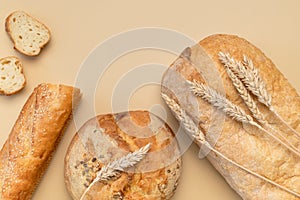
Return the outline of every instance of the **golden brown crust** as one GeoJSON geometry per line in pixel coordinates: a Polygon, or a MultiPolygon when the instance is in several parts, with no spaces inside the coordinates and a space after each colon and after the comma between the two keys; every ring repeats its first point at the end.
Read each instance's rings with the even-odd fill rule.
{"type": "Polygon", "coordinates": [[[136,150],[144,146],[148,143],[152,144],[151,148],[146,157],[135,167],[126,172],[122,172],[121,176],[106,182],[97,182],[88,193],[85,199],[154,199],[169,199],[174,193],[177,186],[181,168],[181,161],[179,148],[174,135],[170,128],[160,119],[156,116],[146,111],[133,111],[124,113],[100,115],[88,121],[84,125],[74,137],[70,145],[65,158],[65,180],[68,191],[74,200],[79,199],[81,195],[95,177],[96,173],[104,164],[136,150]]]}
{"type": "MultiPolygon", "coordinates": [[[[221,114],[215,115],[212,113],[218,113],[213,107],[199,98],[195,98],[191,93],[180,93],[180,91],[188,91],[187,86],[180,83],[175,87],[184,89],[169,91],[169,87],[163,87],[163,92],[171,94],[173,98],[178,98],[181,105],[199,125],[210,140],[217,137],[217,141],[214,147],[228,157],[238,163],[296,192],[300,193],[300,167],[299,169],[300,162],[299,158],[264,133],[253,127],[244,125],[229,118],[221,119],[215,119],[221,114]],[[219,131],[207,134],[208,130],[216,122],[221,125],[219,131]],[[186,101],[179,98],[182,95],[186,97],[186,101]]],[[[276,110],[291,126],[299,131],[299,127],[300,123],[298,115],[300,112],[300,100],[296,91],[270,60],[257,48],[244,39],[231,35],[214,35],[206,38],[197,45],[189,49],[190,54],[185,54],[176,60],[165,74],[162,81],[163,85],[170,86],[175,85],[170,80],[171,71],[176,71],[183,80],[196,80],[210,85],[216,83],[219,76],[220,80],[220,84],[224,87],[218,87],[218,90],[224,91],[226,97],[249,113],[247,108],[231,82],[218,58],[218,54],[220,51],[231,54],[236,60],[242,60],[244,54],[248,56],[259,70],[261,76],[266,83],[267,89],[272,96],[272,103],[276,110]],[[211,71],[216,70],[218,74],[215,80],[204,79],[203,73],[206,69],[211,71]],[[205,64],[204,68],[198,67],[205,64]]],[[[240,194],[243,199],[280,199],[295,200],[299,198],[278,188],[230,164],[212,153],[207,156],[214,166],[224,177],[233,189],[240,194]]],[[[282,125],[266,107],[261,105],[255,99],[264,115],[273,125],[282,129],[282,125]]],[[[290,133],[284,133],[285,137],[296,146],[300,147],[299,140],[290,133]]]]}
{"type": "Polygon", "coordinates": [[[47,26],[42,22],[36,18],[28,14],[23,11],[17,10],[8,15],[6,19],[5,20],[5,30],[8,34],[11,40],[14,44],[14,49],[15,49],[19,52],[23,54],[31,57],[38,56],[42,50],[42,49],[46,47],[46,45],[50,42],[51,38],[51,32],[49,27],[47,26]],[[21,12],[25,14],[27,16],[35,20],[41,24],[42,24],[45,29],[47,29],[47,30],[49,34],[49,40],[38,48],[40,48],[40,50],[38,54],[31,54],[27,53],[21,49],[17,49],[19,48],[17,47],[15,41],[12,36],[12,31],[11,33],[9,21],[12,15],[13,16],[16,12],[21,12]]]}
{"type": "Polygon", "coordinates": [[[77,101],[81,91],[77,89],[69,86],[49,84],[42,84],[35,88],[33,92],[25,104],[5,144],[0,153],[0,184],[1,188],[0,199],[7,200],[21,200],[31,199],[31,196],[45,171],[57,144],[62,134],[66,124],[72,113],[73,94],[77,101]]]}

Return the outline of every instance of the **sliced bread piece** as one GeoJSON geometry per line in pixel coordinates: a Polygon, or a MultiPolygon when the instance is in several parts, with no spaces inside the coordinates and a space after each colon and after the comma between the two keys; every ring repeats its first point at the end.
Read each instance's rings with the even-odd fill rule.
{"type": "Polygon", "coordinates": [[[10,57],[1,58],[0,61],[0,94],[9,95],[15,94],[16,93],[24,88],[26,84],[26,81],[25,77],[23,73],[23,69],[22,65],[20,61],[17,57],[10,56],[10,57]]]}
{"type": "Polygon", "coordinates": [[[49,28],[41,22],[22,11],[16,11],[7,16],[5,24],[7,34],[8,33],[14,44],[14,48],[20,52],[28,56],[38,56],[41,50],[50,40],[51,34],[49,28]]]}

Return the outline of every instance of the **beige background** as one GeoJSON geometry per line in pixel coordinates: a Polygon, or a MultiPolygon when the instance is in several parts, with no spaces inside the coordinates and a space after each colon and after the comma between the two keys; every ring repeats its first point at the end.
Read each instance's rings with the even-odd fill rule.
{"type": "MultiPolygon", "coordinates": [[[[124,1],[105,1],[43,0],[39,1],[33,0],[0,0],[0,57],[11,55],[19,56],[23,62],[25,73],[27,77],[27,87],[20,93],[10,97],[0,96],[0,146],[4,143],[25,101],[37,83],[46,82],[73,84],[81,64],[95,46],[109,37],[124,31],[140,27],[159,27],[171,29],[181,32],[198,41],[211,34],[218,33],[225,33],[236,34],[246,38],[259,47],[269,56],[299,92],[300,87],[298,58],[300,50],[300,26],[299,22],[300,16],[299,8],[300,4],[299,0],[268,0],[262,1],[258,0],[248,1],[238,0],[216,1],[211,0],[203,1],[159,1],[155,0],[149,1],[130,0],[124,1]],[[46,23],[52,30],[53,38],[51,42],[37,58],[30,58],[23,56],[16,52],[4,29],[4,21],[7,15],[13,11],[18,9],[26,11],[46,23]]],[[[193,144],[183,156],[184,167],[179,187],[173,199],[177,200],[186,199],[192,200],[201,199],[217,200],[222,199],[240,199],[206,160],[199,160],[197,156],[198,148],[193,144]]],[[[97,89],[95,105],[97,114],[111,112],[111,101],[112,89],[119,78],[129,70],[141,64],[152,62],[169,65],[177,56],[164,52],[148,50],[131,53],[122,57],[111,65],[108,72],[103,76],[97,89]]],[[[66,200],[70,199],[64,186],[63,171],[63,160],[68,145],[75,132],[75,125],[71,122],[46,174],[37,190],[33,199],[38,200],[51,200],[55,199],[66,200]]],[[[138,89],[129,101],[129,108],[134,109],[150,109],[152,105],[161,103],[158,86],[149,86],[138,89]],[[152,94],[146,98],[146,94],[152,94]]],[[[168,112],[168,120],[173,128],[178,126],[168,112]]]]}

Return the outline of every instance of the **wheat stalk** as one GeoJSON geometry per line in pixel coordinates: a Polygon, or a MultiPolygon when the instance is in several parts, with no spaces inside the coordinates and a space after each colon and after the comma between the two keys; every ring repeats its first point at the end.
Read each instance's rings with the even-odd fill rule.
{"type": "Polygon", "coordinates": [[[175,101],[165,94],[162,94],[162,97],[173,112],[178,120],[184,125],[185,129],[185,130],[194,135],[195,134],[201,143],[205,142],[205,137],[203,133],[201,131],[195,124],[193,120],[187,115],[185,111],[181,109],[181,108],[175,101]]]}
{"type": "Polygon", "coordinates": [[[189,132],[193,134],[193,136],[196,140],[198,142],[203,145],[204,145],[213,152],[228,162],[241,169],[248,173],[253,175],[277,187],[298,197],[300,197],[300,194],[294,191],[275,182],[251,170],[237,163],[220,152],[213,147],[207,142],[203,133],[197,126],[194,122],[178,104],[166,94],[162,94],[162,97],[175,115],[175,116],[183,125],[185,129],[189,132]]]}
{"type": "Polygon", "coordinates": [[[259,69],[255,68],[253,63],[251,59],[244,55],[243,58],[243,63],[240,62],[231,57],[229,53],[227,53],[219,52],[219,58],[222,63],[227,67],[229,66],[233,73],[236,74],[239,79],[244,83],[246,88],[258,98],[258,101],[262,103],[267,106],[274,115],[294,134],[298,137],[300,138],[300,133],[298,132],[287,123],[276,111],[272,105],[272,99],[266,88],[264,81],[262,79],[259,74],[259,69]]]}
{"type": "Polygon", "coordinates": [[[236,76],[244,83],[245,79],[246,79],[249,81],[254,79],[254,75],[252,73],[248,73],[246,68],[244,64],[236,60],[232,57],[231,57],[229,53],[218,52],[219,59],[223,65],[231,69],[236,76]]]}
{"type": "Polygon", "coordinates": [[[271,103],[272,99],[266,88],[266,86],[264,82],[259,74],[259,70],[258,69],[254,67],[253,62],[244,55],[244,58],[243,63],[245,67],[246,71],[244,72],[245,76],[244,80],[243,80],[247,88],[256,96],[257,96],[258,100],[259,101],[268,107],[271,107],[271,103]]]}
{"type": "MultiPolygon", "coordinates": [[[[298,149],[292,144],[278,131],[273,128],[264,118],[253,99],[246,88],[243,84],[241,80],[232,72],[238,68],[236,67],[242,63],[236,64],[239,62],[237,62],[232,58],[231,58],[229,54],[219,53],[219,58],[226,68],[226,71],[234,86],[249,109],[256,120],[263,125],[276,132],[281,138],[280,140],[282,140],[288,144],[292,149],[300,153],[298,149]]],[[[249,66],[251,70],[252,68],[253,70],[253,65],[251,60],[250,62],[244,55],[244,60],[246,60],[246,58],[248,62],[247,66],[249,66]]],[[[238,67],[240,69],[243,67],[238,67]]]]}
{"type": "Polygon", "coordinates": [[[252,71],[252,72],[255,76],[259,76],[258,70],[254,70],[257,68],[255,68],[253,63],[251,59],[250,59],[245,55],[243,55],[243,66],[251,71],[252,71]]]}
{"type": "Polygon", "coordinates": [[[255,119],[262,124],[265,124],[266,122],[263,115],[262,114],[258,108],[256,104],[246,88],[240,80],[232,71],[229,65],[226,69],[226,71],[232,82],[234,86],[242,98],[255,119]]]}
{"type": "Polygon", "coordinates": [[[213,89],[203,84],[199,83],[195,81],[189,82],[191,81],[186,81],[190,84],[190,88],[194,95],[198,96],[205,100],[217,108],[223,111],[233,119],[245,123],[253,124],[256,123],[251,116],[246,114],[244,110],[238,106],[234,104],[225,97],[213,89]]]}
{"type": "Polygon", "coordinates": [[[114,177],[118,176],[120,171],[125,171],[125,169],[133,166],[140,162],[146,155],[148,151],[149,151],[151,147],[151,146],[150,142],[148,144],[138,150],[128,154],[102,167],[100,171],[97,172],[96,177],[84,192],[79,200],[83,200],[86,194],[90,189],[93,185],[99,181],[107,181],[114,177]]]}
{"type": "Polygon", "coordinates": [[[195,81],[192,82],[188,81],[189,82],[191,91],[195,94],[193,95],[198,96],[212,105],[217,108],[221,110],[226,114],[231,117],[231,118],[240,122],[251,124],[270,136],[275,140],[294,153],[298,156],[300,156],[300,152],[288,141],[281,135],[282,136],[284,141],[283,141],[277,137],[271,132],[267,130],[260,125],[256,122],[253,119],[250,115],[246,114],[244,110],[227,99],[209,86],[199,83],[195,81]]]}
{"type": "Polygon", "coordinates": [[[243,63],[240,62],[231,57],[229,53],[227,53],[219,52],[219,58],[222,63],[227,67],[229,66],[233,73],[237,75],[237,76],[244,84],[247,89],[259,99],[257,100],[267,106],[274,115],[295,135],[300,138],[300,133],[298,132],[287,123],[276,111],[272,105],[272,99],[266,88],[266,86],[264,82],[259,74],[259,69],[255,68],[253,63],[251,59],[244,55],[243,58],[243,63]]]}
{"type": "Polygon", "coordinates": [[[243,71],[244,66],[239,62],[237,62],[228,54],[222,53],[224,52],[219,52],[219,60],[223,63],[226,68],[226,71],[234,86],[244,101],[248,108],[256,119],[260,122],[264,124],[266,122],[264,118],[253,99],[244,85],[240,79],[243,79],[244,75],[242,74],[236,73],[239,71],[243,71]]]}
{"type": "Polygon", "coordinates": [[[269,108],[271,112],[273,112],[278,119],[291,131],[297,136],[300,137],[300,133],[293,128],[278,114],[276,110],[272,105],[272,103],[271,98],[270,98],[268,103],[261,99],[266,99],[267,96],[270,96],[267,91],[265,87],[265,83],[263,82],[261,77],[259,76],[259,72],[257,68],[255,68],[253,63],[251,59],[249,59],[245,54],[243,57],[243,63],[247,71],[251,71],[249,73],[254,75],[258,80],[256,81],[257,87],[263,88],[265,89],[261,89],[265,92],[261,93],[258,93],[258,100],[262,100],[260,102],[264,104],[269,108]]]}
{"type": "Polygon", "coordinates": [[[230,65],[233,71],[241,80],[249,91],[255,95],[258,99],[258,101],[259,101],[268,107],[271,105],[271,95],[269,95],[264,82],[260,76],[259,75],[259,71],[253,65],[252,61],[249,61],[244,55],[244,65],[240,62],[237,61],[233,58],[227,53],[219,52],[219,58],[224,65],[230,65]]]}

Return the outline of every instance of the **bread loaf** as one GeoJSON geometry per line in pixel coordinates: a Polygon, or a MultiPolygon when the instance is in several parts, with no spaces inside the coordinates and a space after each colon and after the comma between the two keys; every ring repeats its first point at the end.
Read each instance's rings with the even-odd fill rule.
{"type": "MultiPolygon", "coordinates": [[[[270,60],[262,51],[244,39],[231,35],[214,35],[206,38],[191,48],[187,48],[177,60],[171,65],[162,78],[162,92],[178,102],[180,106],[193,120],[205,135],[206,139],[214,148],[231,160],[273,182],[296,193],[295,195],[240,168],[211,151],[207,157],[213,165],[226,180],[231,187],[245,200],[294,200],[299,199],[300,187],[300,161],[299,157],[262,130],[252,125],[242,123],[229,117],[206,100],[193,94],[190,85],[187,81],[196,81],[216,90],[234,104],[244,110],[247,115],[251,115],[250,111],[234,86],[226,71],[226,67],[221,62],[219,58],[219,52],[229,53],[235,59],[239,61],[243,60],[244,55],[251,59],[261,78],[265,83],[267,91],[271,96],[274,112],[258,101],[258,98],[251,94],[254,101],[271,127],[270,131],[279,130],[282,134],[282,140],[286,139],[299,150],[300,144],[299,138],[285,127],[274,113],[278,114],[293,128],[299,131],[300,99],[296,91],[270,60]]],[[[216,105],[221,107],[224,105],[216,105]]]]}
{"type": "Polygon", "coordinates": [[[0,186],[1,190],[0,195],[0,200],[30,200],[33,193],[44,173],[54,151],[62,135],[68,120],[71,116],[73,104],[79,101],[80,95],[80,90],[69,86],[52,84],[40,84],[29,97],[11,131],[11,132],[0,153],[0,186]]]}
{"type": "Polygon", "coordinates": [[[141,162],[131,168],[120,173],[120,175],[107,181],[100,181],[93,185],[82,199],[96,200],[119,199],[151,200],[162,199],[170,199],[173,195],[176,189],[181,171],[181,162],[180,153],[176,138],[171,130],[166,123],[153,114],[146,111],[133,111],[121,113],[100,115],[91,119],[83,125],[73,139],[69,147],[65,160],[65,182],[72,199],[79,200],[85,191],[96,177],[96,173],[100,170],[107,164],[150,143],[151,147],[149,151],[141,162]]]}

